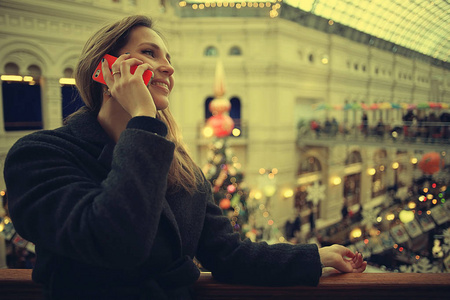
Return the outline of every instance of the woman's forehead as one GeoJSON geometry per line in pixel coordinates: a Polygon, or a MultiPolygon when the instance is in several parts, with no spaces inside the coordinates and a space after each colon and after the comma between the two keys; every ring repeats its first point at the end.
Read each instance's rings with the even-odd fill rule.
{"type": "Polygon", "coordinates": [[[128,45],[132,45],[132,44],[136,46],[141,44],[146,43],[156,44],[159,48],[165,52],[168,52],[167,48],[165,43],[158,33],[152,29],[144,26],[140,26],[133,29],[130,35],[130,38],[128,42],[128,45]]]}

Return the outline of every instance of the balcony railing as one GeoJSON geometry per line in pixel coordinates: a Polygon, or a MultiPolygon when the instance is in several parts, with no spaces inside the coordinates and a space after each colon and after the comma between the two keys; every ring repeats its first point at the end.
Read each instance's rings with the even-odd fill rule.
{"type": "Polygon", "coordinates": [[[353,126],[347,127],[340,125],[321,125],[317,127],[305,123],[298,127],[298,142],[300,145],[305,144],[311,144],[320,145],[340,143],[350,144],[352,143],[366,145],[378,145],[382,144],[387,147],[407,147],[438,150],[441,149],[446,150],[450,144],[450,122],[422,122],[418,124],[410,122],[405,122],[401,125],[385,124],[368,125],[362,124],[358,126],[353,126]]]}
{"type": "MultiPolygon", "coordinates": [[[[318,287],[295,286],[291,287],[267,287],[223,284],[213,279],[210,273],[204,271],[194,286],[195,299],[199,300],[232,299],[281,299],[285,300],[296,299],[324,299],[343,300],[362,299],[366,300],[391,299],[400,300],[447,299],[450,294],[450,274],[446,273],[433,274],[427,273],[367,273],[327,274],[321,277],[318,287]]],[[[0,298],[4,300],[39,300],[43,299],[40,286],[31,281],[31,269],[0,269],[0,298]]]]}

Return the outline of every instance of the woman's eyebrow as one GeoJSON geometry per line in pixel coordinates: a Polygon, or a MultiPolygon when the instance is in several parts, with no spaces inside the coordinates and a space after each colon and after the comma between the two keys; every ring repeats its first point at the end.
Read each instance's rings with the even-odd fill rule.
{"type": "MultiPolygon", "coordinates": [[[[139,46],[146,45],[153,47],[156,50],[162,52],[161,47],[154,43],[149,42],[146,42],[139,44],[139,46]]],[[[171,57],[169,53],[166,53],[166,57],[170,62],[171,57]]]]}

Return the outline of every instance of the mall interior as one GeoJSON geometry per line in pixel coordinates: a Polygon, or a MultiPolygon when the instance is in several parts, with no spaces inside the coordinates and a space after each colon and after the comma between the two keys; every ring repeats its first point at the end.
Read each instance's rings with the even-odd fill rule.
{"type": "Polygon", "coordinates": [[[368,263],[367,273],[448,273],[450,269],[450,154],[450,41],[449,2],[442,0],[202,0],[40,0],[0,0],[0,139],[0,268],[32,269],[35,261],[34,244],[21,237],[15,230],[8,211],[8,192],[3,175],[3,168],[8,151],[18,139],[35,131],[62,127],[64,119],[83,105],[75,86],[74,71],[83,46],[88,37],[105,23],[135,14],[151,16],[169,49],[177,83],[170,96],[170,107],[193,159],[211,183],[215,200],[242,238],[272,243],[316,243],[321,246],[339,243],[363,254],[368,263]]]}

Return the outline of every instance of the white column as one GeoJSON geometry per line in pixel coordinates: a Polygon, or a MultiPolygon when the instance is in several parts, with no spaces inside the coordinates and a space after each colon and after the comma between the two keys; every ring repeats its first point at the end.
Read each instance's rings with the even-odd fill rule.
{"type": "Polygon", "coordinates": [[[53,129],[62,126],[62,99],[61,86],[59,82],[59,78],[55,77],[45,77],[41,82],[42,107],[42,111],[43,125],[44,129],[53,129]]]}

